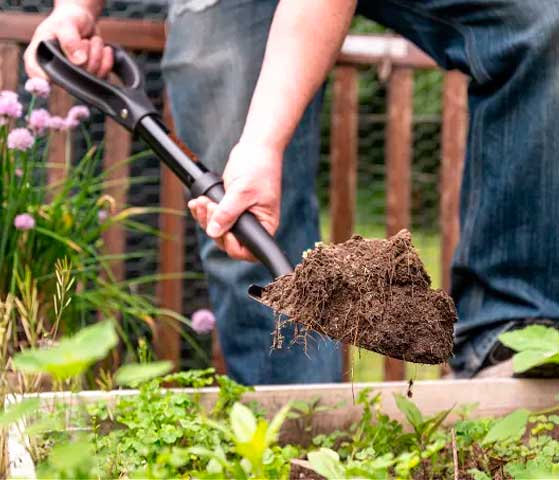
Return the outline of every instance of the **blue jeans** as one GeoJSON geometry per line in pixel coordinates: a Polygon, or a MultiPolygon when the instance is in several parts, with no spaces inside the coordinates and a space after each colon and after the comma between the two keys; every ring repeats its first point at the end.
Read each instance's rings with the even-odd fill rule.
{"type": "Polygon", "coordinates": [[[469,92],[470,126],[461,197],[461,239],[454,257],[452,272],[452,292],[458,307],[459,321],[457,326],[455,356],[451,363],[458,376],[469,377],[479,370],[501,331],[523,318],[559,318],[559,23],[559,0],[381,0],[365,2],[361,5],[363,13],[407,37],[428,53],[444,68],[461,70],[471,77],[469,92]]]}
{"type": "MultiPolygon", "coordinates": [[[[163,69],[178,134],[198,155],[207,167],[217,172],[222,172],[230,151],[240,137],[251,98],[261,66],[267,37],[277,0],[174,0],[169,11],[167,44],[163,62],[163,69]]],[[[280,350],[271,350],[275,322],[272,312],[247,297],[248,286],[253,283],[264,285],[271,281],[270,274],[260,265],[232,260],[216,248],[215,243],[199,231],[200,255],[208,278],[210,298],[217,320],[219,338],[229,374],[237,381],[247,384],[274,384],[338,382],[342,375],[341,349],[338,344],[317,336],[310,338],[306,348],[301,344],[289,345],[293,331],[286,331],[286,346],[280,350]]],[[[315,177],[319,153],[319,116],[322,97],[318,94],[307,111],[285,155],[281,220],[281,225],[276,238],[294,265],[300,262],[302,252],[319,240],[318,205],[315,196],[315,177]]]]}

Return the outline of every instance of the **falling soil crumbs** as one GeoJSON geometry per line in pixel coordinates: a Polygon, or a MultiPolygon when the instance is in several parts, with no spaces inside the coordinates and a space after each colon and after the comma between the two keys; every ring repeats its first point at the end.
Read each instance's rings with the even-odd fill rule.
{"type": "MultiPolygon", "coordinates": [[[[264,289],[261,302],[270,307],[280,316],[279,329],[286,323],[295,322],[302,328],[301,335],[311,329],[337,340],[380,353],[394,358],[416,363],[437,364],[446,362],[452,354],[454,324],[456,320],[456,311],[453,301],[444,291],[430,289],[431,280],[411,241],[411,234],[405,229],[388,239],[365,239],[356,235],[344,243],[329,245],[320,244],[305,254],[303,262],[296,267],[294,272],[279,278],[264,289]]],[[[281,334],[276,333],[276,346],[281,347],[281,334]]]]}

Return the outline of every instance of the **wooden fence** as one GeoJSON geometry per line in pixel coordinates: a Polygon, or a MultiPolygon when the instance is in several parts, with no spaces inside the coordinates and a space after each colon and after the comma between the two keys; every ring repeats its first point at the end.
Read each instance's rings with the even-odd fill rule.
{"type": "MultiPolygon", "coordinates": [[[[433,61],[410,43],[398,37],[384,36],[351,35],[346,39],[333,74],[333,99],[331,115],[331,174],[330,193],[332,241],[341,242],[349,238],[354,230],[358,152],[358,70],[373,65],[381,69],[388,83],[388,96],[385,158],[387,203],[386,223],[388,236],[410,225],[413,94],[413,70],[437,68],[433,61]]],[[[440,192],[441,258],[444,288],[449,288],[449,265],[459,234],[458,216],[459,190],[467,127],[466,78],[457,71],[444,74],[440,192]]],[[[34,30],[44,16],[38,14],[0,13],[0,89],[15,89],[18,81],[18,67],[22,53],[34,30]]],[[[132,50],[163,52],[165,37],[164,22],[104,18],[100,22],[100,32],[106,40],[132,50]]],[[[161,214],[159,224],[163,234],[159,248],[161,274],[174,274],[184,266],[184,219],[173,215],[161,214]]],[[[112,120],[106,119],[105,130],[104,168],[111,167],[130,154],[131,136],[112,120]]],[[[180,337],[176,328],[166,320],[157,323],[154,345],[159,357],[177,362],[180,357],[180,337]]],[[[173,209],[185,209],[182,185],[166,167],[161,166],[160,206],[173,209]]],[[[157,287],[161,306],[181,311],[183,279],[162,280],[157,287]]],[[[54,88],[49,100],[51,112],[63,115],[74,102],[62,89],[54,88]]],[[[115,228],[106,234],[107,253],[122,253],[126,247],[124,231],[115,228]]],[[[404,378],[404,365],[399,361],[387,359],[385,363],[385,380],[395,380],[404,378]]],[[[65,162],[65,138],[59,137],[51,146],[49,160],[53,164],[65,162]]],[[[126,202],[127,189],[121,186],[107,189],[121,208],[126,202]]],[[[111,170],[111,180],[129,177],[128,165],[111,170]]],[[[53,168],[49,173],[49,181],[57,181],[65,169],[53,168]]],[[[114,262],[115,276],[122,278],[124,271],[123,262],[114,262]]],[[[214,364],[223,366],[223,362],[214,344],[214,364]]],[[[168,105],[165,101],[164,114],[169,125],[171,121],[168,105]]]]}

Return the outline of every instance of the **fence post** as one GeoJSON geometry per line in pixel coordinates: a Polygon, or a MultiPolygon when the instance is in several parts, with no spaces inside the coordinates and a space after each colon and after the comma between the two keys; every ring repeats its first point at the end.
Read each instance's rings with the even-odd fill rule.
{"type": "MultiPolygon", "coordinates": [[[[161,212],[159,219],[161,232],[159,270],[162,275],[175,275],[183,271],[184,265],[184,241],[185,227],[184,218],[176,214],[161,212]]],[[[180,365],[181,349],[180,326],[176,321],[169,318],[158,318],[154,338],[154,347],[158,358],[172,361],[177,369],[180,365]]],[[[186,208],[184,189],[181,183],[168,167],[162,164],[161,169],[160,201],[161,207],[184,212],[186,208]]],[[[183,279],[179,277],[160,280],[158,286],[158,294],[160,306],[178,312],[182,312],[183,286],[183,279]]],[[[167,99],[165,97],[163,111],[165,122],[169,127],[173,126],[172,117],[167,99]]]]}
{"type": "Polygon", "coordinates": [[[14,91],[17,90],[20,53],[20,48],[16,43],[8,42],[0,42],[0,90],[10,90],[14,91]]]}
{"type": "Polygon", "coordinates": [[[466,148],[467,126],[467,77],[458,71],[452,71],[445,74],[443,89],[443,115],[441,148],[440,211],[442,238],[441,260],[442,268],[443,287],[446,291],[450,291],[451,284],[450,267],[453,254],[459,238],[459,216],[460,188],[462,177],[462,171],[466,148]]]}
{"type": "MultiPolygon", "coordinates": [[[[387,117],[385,158],[386,168],[386,197],[387,236],[393,235],[403,228],[410,228],[411,176],[413,100],[413,69],[405,67],[395,67],[390,75],[388,89],[388,113],[387,117]]],[[[405,366],[404,362],[386,357],[384,367],[384,379],[388,381],[404,379],[405,374],[405,366]]]]}
{"type": "MultiPolygon", "coordinates": [[[[344,242],[350,238],[354,230],[356,202],[356,187],[358,144],[358,71],[354,66],[340,65],[335,68],[334,72],[333,95],[332,100],[330,156],[331,160],[330,185],[331,241],[335,243],[344,242]]],[[[350,368],[350,349],[344,345],[343,350],[343,372],[344,380],[348,380],[350,368]]]]}
{"type": "MultiPolygon", "coordinates": [[[[129,163],[125,161],[130,155],[131,149],[131,137],[129,133],[108,116],[105,121],[105,136],[103,158],[103,169],[108,172],[106,178],[109,185],[105,190],[106,194],[111,196],[115,202],[116,214],[127,204],[128,184],[130,169],[129,163]]],[[[115,224],[105,231],[103,235],[105,253],[111,255],[119,255],[126,252],[126,233],[123,225],[115,224]]],[[[110,261],[111,273],[118,282],[125,279],[124,261],[121,259],[110,261]]]]}

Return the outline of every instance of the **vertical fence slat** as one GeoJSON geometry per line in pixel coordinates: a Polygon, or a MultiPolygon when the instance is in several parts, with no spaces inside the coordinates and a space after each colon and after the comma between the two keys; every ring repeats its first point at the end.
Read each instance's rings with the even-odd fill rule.
{"type": "MultiPolygon", "coordinates": [[[[116,212],[120,211],[127,203],[128,181],[130,171],[129,162],[123,162],[130,156],[131,148],[131,135],[122,127],[113,120],[107,117],[105,124],[105,133],[103,166],[104,170],[109,170],[106,180],[112,184],[106,188],[105,193],[111,196],[115,201],[116,212]]],[[[121,225],[112,225],[103,235],[106,254],[117,255],[125,253],[126,249],[126,231],[121,225]]],[[[115,279],[119,281],[125,279],[124,260],[112,260],[111,269],[115,279]]]]}
{"type": "Polygon", "coordinates": [[[459,238],[459,202],[463,163],[465,155],[467,131],[467,77],[456,70],[445,74],[443,89],[443,118],[441,148],[442,152],[441,157],[440,214],[442,237],[441,261],[442,267],[443,288],[449,292],[451,286],[450,267],[453,254],[459,238]]]}
{"type": "Polygon", "coordinates": [[[356,202],[356,185],[358,145],[357,141],[358,117],[358,73],[355,67],[349,66],[339,66],[335,69],[334,76],[331,121],[331,137],[330,154],[331,158],[330,189],[331,241],[337,243],[342,242],[350,238],[354,229],[356,202]]]}
{"type": "MultiPolygon", "coordinates": [[[[387,235],[393,235],[403,228],[410,228],[411,176],[413,97],[413,70],[409,68],[397,67],[392,72],[389,79],[388,94],[388,117],[386,131],[385,161],[386,165],[386,215],[387,235]]],[[[404,362],[386,357],[384,367],[384,379],[388,381],[404,379],[405,374],[405,366],[404,362]]]]}
{"type": "Polygon", "coordinates": [[[20,54],[20,48],[16,43],[8,42],[0,42],[0,90],[16,90],[18,82],[18,78],[20,54]]]}
{"type": "MultiPolygon", "coordinates": [[[[67,168],[66,161],[71,159],[68,151],[70,144],[70,132],[59,132],[53,136],[49,146],[49,156],[48,181],[51,185],[60,182],[66,175],[67,168]]],[[[52,114],[64,117],[73,104],[72,97],[63,89],[55,85],[53,85],[49,99],[49,106],[52,114]]]]}
{"type": "MultiPolygon", "coordinates": [[[[358,70],[352,66],[341,65],[335,69],[334,76],[331,122],[331,133],[330,154],[331,160],[330,185],[331,241],[335,243],[340,243],[350,238],[354,230],[356,202],[356,187],[358,144],[358,70]]],[[[344,380],[348,380],[350,369],[349,361],[350,354],[348,346],[343,346],[343,370],[344,380]]]]}
{"type": "MultiPolygon", "coordinates": [[[[159,219],[162,236],[160,246],[159,270],[162,275],[172,275],[182,272],[184,268],[184,239],[185,225],[183,217],[167,213],[161,213],[159,219]]],[[[180,363],[181,349],[180,327],[177,322],[169,318],[157,320],[156,334],[154,340],[154,347],[158,358],[172,361],[177,368],[180,363]]],[[[171,170],[162,164],[161,169],[160,201],[161,207],[181,211],[186,209],[183,186],[171,170]]],[[[158,290],[160,307],[182,312],[183,287],[183,278],[171,278],[159,281],[158,290]]],[[[165,124],[172,126],[172,118],[168,102],[165,98],[164,109],[165,124]]]]}
{"type": "MultiPolygon", "coordinates": [[[[104,193],[111,196],[114,200],[114,214],[123,209],[127,202],[129,170],[129,164],[123,161],[129,157],[131,150],[131,135],[113,120],[106,116],[104,133],[103,168],[107,173],[106,180],[111,183],[105,188],[104,193]]],[[[117,224],[112,226],[103,233],[103,253],[109,255],[119,255],[126,252],[126,233],[124,228],[117,224]]],[[[110,263],[111,273],[116,281],[125,280],[125,265],[123,260],[112,260],[110,263]]],[[[121,364],[121,350],[116,348],[110,356],[101,363],[104,369],[114,370],[121,364]]]]}

